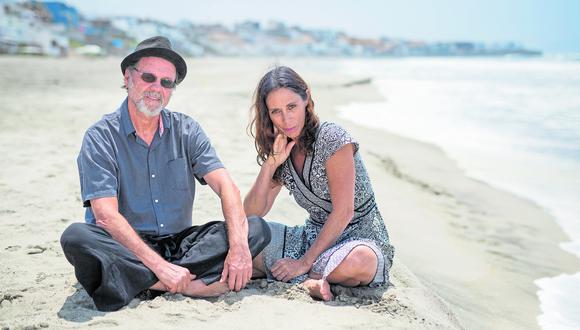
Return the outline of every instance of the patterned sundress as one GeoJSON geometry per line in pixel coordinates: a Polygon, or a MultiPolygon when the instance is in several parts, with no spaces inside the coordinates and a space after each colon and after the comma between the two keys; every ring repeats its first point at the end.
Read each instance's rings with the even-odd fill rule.
{"type": "MultiPolygon", "coordinates": [[[[361,245],[367,246],[374,251],[378,259],[377,273],[369,286],[379,286],[389,281],[389,270],[392,264],[394,249],[389,243],[389,237],[382,217],[377,206],[368,174],[358,151],[359,145],[343,128],[333,123],[324,122],[319,127],[312,153],[307,154],[304,163],[302,178],[297,172],[289,157],[282,165],[282,182],[299,205],[310,214],[304,225],[290,227],[276,222],[269,222],[272,233],[271,242],[264,251],[264,263],[266,267],[268,279],[274,280],[270,269],[278,259],[285,258],[300,259],[313,244],[332,210],[328,181],[325,165],[327,160],[344,145],[352,143],[354,147],[355,179],[354,217],[334,244],[318,257],[311,270],[326,278],[355,247],[361,245]]],[[[307,273],[291,280],[292,283],[303,282],[307,277],[307,273]]]]}

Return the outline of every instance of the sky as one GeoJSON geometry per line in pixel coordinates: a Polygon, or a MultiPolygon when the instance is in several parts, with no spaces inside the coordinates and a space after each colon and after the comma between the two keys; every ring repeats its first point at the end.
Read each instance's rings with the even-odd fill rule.
{"type": "Polygon", "coordinates": [[[385,37],[429,41],[469,41],[491,43],[517,42],[529,49],[541,50],[547,53],[580,53],[580,0],[402,0],[294,0],[290,1],[260,0],[229,1],[225,0],[144,0],[136,1],[102,0],[98,1],[80,0],[62,0],[89,17],[130,16],[156,19],[173,25],[182,20],[188,20],[194,23],[221,23],[227,25],[248,20],[264,23],[274,20],[306,28],[339,30],[358,37],[385,37]]]}

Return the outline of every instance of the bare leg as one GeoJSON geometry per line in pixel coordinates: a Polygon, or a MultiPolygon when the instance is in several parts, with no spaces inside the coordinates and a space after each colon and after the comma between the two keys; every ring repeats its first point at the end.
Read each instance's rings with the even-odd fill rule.
{"type": "Polygon", "coordinates": [[[262,278],[266,277],[266,271],[264,267],[263,254],[261,251],[253,260],[253,269],[252,278],[262,278]]]}
{"type": "Polygon", "coordinates": [[[213,297],[218,296],[227,292],[230,291],[227,283],[223,283],[218,281],[211,284],[207,285],[200,280],[195,280],[190,282],[190,284],[183,294],[187,296],[194,297],[213,297]]]}
{"type": "MultiPolygon", "coordinates": [[[[211,297],[218,296],[229,291],[227,283],[215,282],[207,286],[203,281],[199,280],[192,280],[189,284],[185,291],[180,294],[192,297],[211,297]]],[[[161,291],[168,291],[166,287],[159,281],[149,288],[151,289],[161,291]]]]}
{"type": "MultiPolygon", "coordinates": [[[[224,282],[224,284],[217,282],[213,283],[208,286],[204,284],[201,280],[195,280],[190,282],[191,283],[183,294],[188,296],[197,297],[206,297],[217,296],[226,292],[230,290],[224,282]]],[[[263,257],[263,253],[259,253],[253,260],[253,269],[252,278],[262,278],[266,277],[266,271],[264,268],[263,257]]],[[[159,281],[149,288],[151,289],[161,291],[168,291],[166,287],[159,281]]]]}
{"type": "Polygon", "coordinates": [[[154,285],[150,287],[150,289],[160,291],[168,291],[166,287],[159,281],[154,284],[154,285]]]}
{"type": "Polygon", "coordinates": [[[369,284],[375,276],[378,260],[373,250],[365,246],[358,246],[353,249],[337,267],[330,273],[326,279],[322,279],[316,274],[310,274],[308,279],[303,282],[311,296],[327,301],[332,300],[333,296],[330,290],[330,283],[351,287],[369,284]]]}

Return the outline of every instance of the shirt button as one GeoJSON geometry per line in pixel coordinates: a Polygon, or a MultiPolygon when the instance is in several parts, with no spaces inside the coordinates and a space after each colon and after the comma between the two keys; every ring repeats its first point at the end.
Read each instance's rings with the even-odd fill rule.
{"type": "Polygon", "coordinates": [[[154,203],[158,203],[158,199],[153,200],[156,202],[154,203]]]}
{"type": "Polygon", "coordinates": [[[160,224],[160,228],[161,226],[163,229],[164,225],[165,224],[160,224]]]}
{"type": "Polygon", "coordinates": [[[154,178],[155,178],[155,174],[152,174],[151,177],[154,178]]]}

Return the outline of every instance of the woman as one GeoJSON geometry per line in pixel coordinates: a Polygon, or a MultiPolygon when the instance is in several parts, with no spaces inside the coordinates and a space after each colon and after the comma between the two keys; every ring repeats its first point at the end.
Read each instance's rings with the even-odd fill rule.
{"type": "Polygon", "coordinates": [[[269,221],[272,234],[271,244],[253,261],[256,275],[294,283],[303,281],[311,296],[327,301],[333,298],[329,283],[352,287],[362,285],[377,286],[388,282],[388,272],[392,262],[393,252],[383,220],[376,205],[370,181],[358,150],[358,144],[340,127],[331,123],[320,123],[314,111],[314,105],[308,86],[300,76],[290,68],[282,66],[269,71],[260,81],[254,96],[254,116],[251,125],[261,169],[255,183],[244,200],[244,207],[247,215],[266,216],[283,185],[290,191],[297,203],[310,214],[303,226],[290,227],[269,221]]]}

